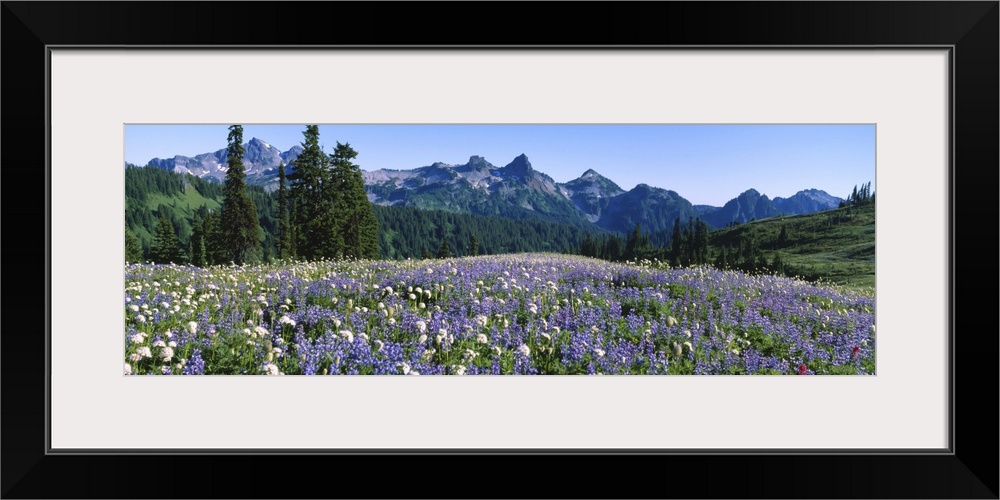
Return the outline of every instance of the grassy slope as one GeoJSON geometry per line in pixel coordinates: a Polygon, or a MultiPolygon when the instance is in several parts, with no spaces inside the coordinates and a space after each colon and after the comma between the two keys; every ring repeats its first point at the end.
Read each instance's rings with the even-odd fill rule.
{"type": "Polygon", "coordinates": [[[221,206],[216,200],[202,196],[192,185],[186,182],[184,195],[168,197],[161,194],[150,194],[147,198],[146,203],[149,208],[155,210],[162,204],[171,206],[175,209],[183,212],[189,215],[195,210],[203,206],[207,205],[210,210],[217,210],[221,206]],[[190,208],[190,213],[187,209],[190,208]]]}
{"type": "Polygon", "coordinates": [[[777,252],[783,261],[794,272],[808,279],[821,279],[855,288],[875,286],[875,205],[859,207],[850,207],[805,215],[777,217],[748,223],[737,227],[720,230],[710,234],[710,244],[714,247],[725,245],[733,246],[749,231],[753,231],[753,236],[769,259],[777,252]],[[783,224],[787,229],[787,242],[781,246],[777,241],[783,224]]]}
{"type": "MultiPolygon", "coordinates": [[[[189,182],[185,181],[184,188],[184,194],[179,196],[169,196],[159,193],[150,193],[146,198],[145,202],[146,206],[152,210],[157,210],[160,205],[165,205],[169,206],[179,213],[184,213],[186,220],[192,220],[194,211],[207,205],[210,210],[217,210],[222,206],[219,202],[211,198],[205,197],[194,188],[189,182]]],[[[136,235],[147,245],[151,244],[153,237],[144,227],[135,228],[136,235]]]]}

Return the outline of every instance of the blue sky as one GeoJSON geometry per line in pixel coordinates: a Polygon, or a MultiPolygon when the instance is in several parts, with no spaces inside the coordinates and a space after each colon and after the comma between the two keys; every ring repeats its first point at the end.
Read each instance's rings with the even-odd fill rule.
{"type": "MultiPolygon", "coordinates": [[[[719,206],[751,187],[770,197],[787,197],[802,189],[815,188],[845,198],[855,185],[871,181],[875,190],[875,125],[320,125],[320,142],[327,153],[339,142],[348,142],[359,154],[356,161],[363,170],[415,168],[437,162],[461,164],[477,154],[500,168],[522,153],[527,155],[534,168],[563,183],[578,177],[591,168],[628,190],[641,183],[672,190],[694,203],[719,206]]],[[[125,130],[125,161],[143,166],[154,157],[192,156],[225,148],[229,125],[126,125],[125,130]]],[[[244,141],[257,137],[284,151],[302,142],[304,125],[244,125],[244,141]]]]}

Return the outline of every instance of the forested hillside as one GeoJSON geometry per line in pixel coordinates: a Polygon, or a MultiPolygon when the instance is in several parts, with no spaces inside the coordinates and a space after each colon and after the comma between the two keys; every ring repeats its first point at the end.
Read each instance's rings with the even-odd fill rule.
{"type": "MultiPolygon", "coordinates": [[[[475,237],[478,255],[538,251],[575,254],[586,235],[598,236],[604,233],[598,230],[589,231],[577,226],[530,220],[522,220],[402,207],[386,207],[374,205],[373,210],[379,224],[379,257],[389,259],[436,257],[445,240],[451,256],[473,255],[473,237],[475,237]]],[[[160,169],[129,166],[126,170],[126,226],[138,239],[145,260],[149,259],[160,214],[164,214],[172,225],[183,253],[184,262],[188,263],[201,252],[193,243],[193,236],[209,233],[223,201],[223,185],[187,174],[178,174],[160,169]]],[[[278,191],[266,192],[262,186],[248,185],[247,189],[256,207],[264,237],[261,242],[263,255],[270,259],[278,257],[278,191]]],[[[210,240],[204,252],[213,253],[210,240]]]]}

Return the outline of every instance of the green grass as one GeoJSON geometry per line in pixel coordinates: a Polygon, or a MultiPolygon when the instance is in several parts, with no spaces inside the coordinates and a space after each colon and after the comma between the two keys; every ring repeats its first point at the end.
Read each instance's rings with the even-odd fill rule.
{"type": "Polygon", "coordinates": [[[150,193],[146,199],[146,206],[152,210],[156,210],[161,204],[171,206],[176,211],[180,211],[189,216],[196,210],[203,206],[207,206],[211,210],[216,210],[221,207],[220,203],[213,199],[204,197],[192,186],[188,183],[185,183],[185,187],[184,194],[180,196],[168,196],[158,193],[150,193]]]}
{"type": "Polygon", "coordinates": [[[821,280],[855,289],[875,287],[875,208],[873,204],[857,207],[850,207],[803,215],[778,217],[761,220],[709,233],[710,244],[716,249],[724,245],[734,246],[751,231],[769,261],[777,253],[785,264],[788,271],[810,280],[821,280]],[[777,241],[783,225],[786,229],[787,239],[783,244],[777,241]]]}

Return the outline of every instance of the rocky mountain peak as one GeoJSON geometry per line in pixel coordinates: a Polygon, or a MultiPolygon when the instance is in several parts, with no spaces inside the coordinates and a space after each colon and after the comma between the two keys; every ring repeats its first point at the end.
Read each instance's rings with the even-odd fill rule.
{"type": "Polygon", "coordinates": [[[521,154],[503,168],[504,175],[526,176],[531,173],[533,170],[527,156],[525,154],[521,154]]]}

